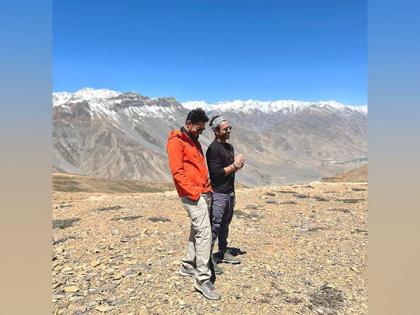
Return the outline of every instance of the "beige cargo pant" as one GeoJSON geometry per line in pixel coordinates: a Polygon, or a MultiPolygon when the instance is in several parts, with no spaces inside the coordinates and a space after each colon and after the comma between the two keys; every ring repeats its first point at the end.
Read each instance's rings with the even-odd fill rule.
{"type": "Polygon", "coordinates": [[[194,201],[186,197],[182,197],[181,200],[184,207],[186,209],[191,221],[190,234],[187,247],[187,251],[181,263],[184,268],[196,268],[197,270],[196,281],[201,284],[211,279],[211,271],[208,265],[210,257],[212,238],[211,226],[209,213],[211,202],[211,193],[207,194],[202,194],[198,201],[194,201]]]}

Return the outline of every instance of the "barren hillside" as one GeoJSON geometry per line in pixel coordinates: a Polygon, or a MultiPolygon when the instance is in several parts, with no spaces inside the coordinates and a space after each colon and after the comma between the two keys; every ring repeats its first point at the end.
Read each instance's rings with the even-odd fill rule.
{"type": "MultiPolygon", "coordinates": [[[[367,147],[367,109],[363,110],[332,101],[305,102],[296,100],[256,101],[237,101],[210,105],[195,103],[187,105],[179,103],[175,98],[152,98],[131,92],[125,93],[103,89],[98,90],[87,88],[73,93],[61,92],[53,94],[53,172],[77,174],[117,180],[139,180],[143,182],[170,182],[171,178],[166,151],[167,137],[171,130],[178,129],[184,124],[188,111],[192,108],[204,105],[209,116],[221,114],[231,121],[233,128],[231,140],[236,152],[245,154],[247,161],[247,167],[237,175],[237,181],[247,186],[276,185],[315,181],[359,166],[366,161],[367,147]]],[[[208,127],[199,138],[205,151],[215,137],[208,127]]]]}
{"type": "Polygon", "coordinates": [[[368,180],[368,166],[367,164],[347,172],[341,173],[331,177],[327,177],[322,179],[322,181],[329,182],[367,182],[368,180]]]}
{"type": "Polygon", "coordinates": [[[340,183],[316,182],[309,185],[296,185],[238,189],[236,209],[230,231],[230,245],[243,262],[239,265],[221,265],[225,272],[216,278],[216,286],[222,295],[222,301],[209,301],[193,290],[192,278],[184,278],[177,274],[180,259],[183,255],[189,231],[189,220],[174,191],[150,193],[117,193],[53,192],[53,302],[55,314],[97,314],[105,312],[111,314],[367,314],[367,183],[340,183]]]}
{"type": "Polygon", "coordinates": [[[93,193],[97,192],[106,193],[125,193],[148,192],[161,192],[175,189],[173,183],[154,183],[131,180],[113,180],[80,175],[61,173],[54,173],[52,178],[54,191],[69,192],[88,192],[93,193]]]}

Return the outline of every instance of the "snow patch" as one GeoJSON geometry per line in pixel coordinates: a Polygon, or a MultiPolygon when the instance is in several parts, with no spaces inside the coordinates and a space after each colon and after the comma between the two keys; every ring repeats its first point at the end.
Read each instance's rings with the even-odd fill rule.
{"type": "Polygon", "coordinates": [[[200,107],[206,111],[227,112],[231,111],[249,113],[256,111],[262,112],[268,114],[277,112],[290,113],[296,113],[308,107],[313,106],[321,108],[330,108],[342,111],[347,109],[356,110],[363,113],[367,113],[367,106],[352,106],[339,103],[333,100],[323,101],[311,101],[285,100],[263,101],[249,99],[251,100],[244,100],[222,101],[212,104],[210,104],[204,101],[190,101],[182,103],[183,107],[190,110],[195,108],[200,107]]]}
{"type": "Polygon", "coordinates": [[[53,107],[62,106],[69,102],[76,102],[87,101],[89,102],[95,100],[103,100],[117,97],[123,93],[107,89],[101,89],[85,88],[73,93],[65,92],[53,92],[53,107]]]}

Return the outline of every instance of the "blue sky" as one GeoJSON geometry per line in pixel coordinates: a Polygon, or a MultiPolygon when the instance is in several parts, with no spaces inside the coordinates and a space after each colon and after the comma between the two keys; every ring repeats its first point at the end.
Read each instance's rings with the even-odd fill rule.
{"type": "Polygon", "coordinates": [[[204,100],[210,103],[223,100],[244,99],[272,100],[277,99],[321,100],[334,100],[348,104],[359,105],[367,103],[367,6],[366,1],[319,0],[260,1],[234,0],[149,1],[131,0],[55,0],[53,12],[53,91],[75,91],[83,87],[106,88],[122,91],[134,91],[147,96],[174,96],[178,101],[204,100]]]}

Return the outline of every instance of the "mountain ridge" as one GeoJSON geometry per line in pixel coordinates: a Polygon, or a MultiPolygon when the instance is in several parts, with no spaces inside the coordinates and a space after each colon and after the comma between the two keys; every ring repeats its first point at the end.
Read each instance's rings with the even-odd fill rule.
{"type": "MultiPolygon", "coordinates": [[[[363,113],[367,113],[367,105],[349,105],[332,100],[305,101],[288,99],[266,100],[259,100],[249,99],[243,100],[237,99],[232,101],[224,100],[213,103],[209,103],[205,101],[189,101],[181,102],[182,106],[189,110],[199,107],[209,111],[243,110],[254,110],[258,109],[267,112],[278,111],[283,109],[292,108],[300,109],[311,106],[329,106],[338,109],[352,109],[363,113]]],[[[164,97],[152,98],[145,96],[133,91],[123,92],[107,89],[102,89],[84,88],[75,92],[67,92],[65,91],[53,92],[53,107],[64,105],[67,101],[91,101],[97,99],[110,99],[125,95],[126,96],[131,95],[136,96],[153,101],[161,99],[176,99],[173,97],[164,97]]]]}
{"type": "MultiPolygon", "coordinates": [[[[53,146],[54,170],[58,171],[106,178],[151,181],[171,181],[165,146],[169,132],[182,126],[189,109],[172,97],[151,98],[132,92],[123,93],[105,89],[98,90],[87,88],[73,93],[61,92],[53,94],[53,146]]],[[[208,115],[223,114],[234,126],[231,141],[237,153],[244,153],[247,157],[247,165],[238,175],[238,181],[249,186],[291,183],[318,180],[358,166],[367,156],[367,113],[337,103],[323,104],[302,103],[295,106],[295,110],[284,111],[285,106],[271,107],[273,111],[263,112],[256,107],[257,103],[248,104],[252,111],[240,111],[238,101],[236,107],[222,106],[215,110],[208,111],[208,115]]],[[[208,128],[200,138],[205,150],[215,136],[208,128]]]]}

